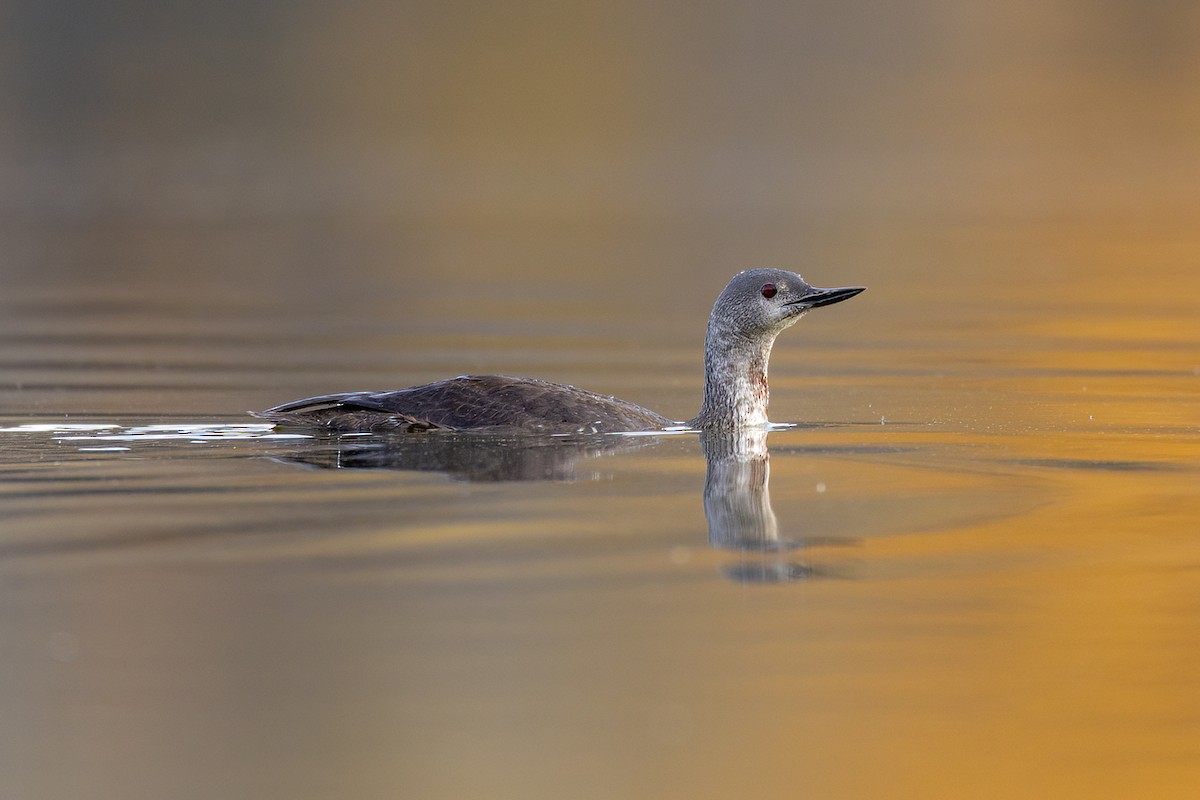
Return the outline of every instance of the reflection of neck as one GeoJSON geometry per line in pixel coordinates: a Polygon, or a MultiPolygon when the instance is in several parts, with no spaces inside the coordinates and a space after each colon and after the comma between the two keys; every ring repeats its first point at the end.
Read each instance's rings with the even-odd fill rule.
{"type": "Polygon", "coordinates": [[[707,464],[704,504],[709,530],[709,544],[716,548],[741,550],[769,550],[778,548],[778,526],[769,498],[769,453],[766,442],[766,429],[743,429],[735,431],[706,431],[701,434],[701,441],[707,464]]]}
{"type": "Polygon", "coordinates": [[[705,347],[705,385],[701,413],[688,424],[699,429],[719,428],[725,429],[765,425],[768,421],[767,412],[769,393],[767,371],[770,354],[777,332],[748,336],[738,333],[714,319],[709,324],[705,347]]]}

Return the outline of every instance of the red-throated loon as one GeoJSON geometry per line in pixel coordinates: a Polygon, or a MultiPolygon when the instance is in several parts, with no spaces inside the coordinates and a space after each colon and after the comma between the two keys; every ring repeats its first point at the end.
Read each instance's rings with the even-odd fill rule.
{"type": "Polygon", "coordinates": [[[535,379],[492,375],[456,377],[402,390],[333,394],[293,401],[254,415],[276,423],[338,431],[422,431],[438,429],[457,431],[548,433],[588,433],[659,430],[683,425],[698,429],[729,429],[766,425],[769,394],[767,378],[768,361],[775,338],[813,308],[840,302],[863,292],[866,287],[814,288],[795,273],[777,269],[750,269],[735,275],[716,300],[709,320],[705,344],[705,385],[701,413],[687,422],[676,422],[632,403],[566,385],[535,379]]]}

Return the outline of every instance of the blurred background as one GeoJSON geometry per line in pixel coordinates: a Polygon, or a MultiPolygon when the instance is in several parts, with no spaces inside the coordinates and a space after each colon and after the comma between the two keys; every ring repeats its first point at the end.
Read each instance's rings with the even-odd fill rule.
{"type": "Polygon", "coordinates": [[[1194,252],[1200,195],[1200,9],[1194,3],[1126,1],[687,3],[156,2],[5,1],[0,4],[0,262],[6,286],[106,279],[115,287],[170,287],[201,303],[262,292],[307,305],[401,314],[416,306],[454,314],[484,307],[482,293],[560,296],[584,290],[650,307],[670,292],[703,309],[733,269],[769,265],[801,269],[817,283],[908,283],[925,277],[1002,283],[1052,271],[1086,276],[1093,251],[1113,246],[1194,252]],[[997,239],[1038,245],[1022,258],[988,256],[997,239]]]}

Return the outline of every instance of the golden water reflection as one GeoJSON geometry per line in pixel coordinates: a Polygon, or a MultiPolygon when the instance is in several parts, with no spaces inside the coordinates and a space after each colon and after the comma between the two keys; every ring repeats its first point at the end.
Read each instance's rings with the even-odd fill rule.
{"type": "Polygon", "coordinates": [[[690,436],[599,458],[608,480],[467,482],[387,469],[301,469],[252,447],[244,460],[213,459],[229,441],[177,451],[141,450],[138,457],[67,452],[42,486],[69,489],[90,471],[127,492],[56,496],[63,509],[47,521],[70,527],[87,508],[126,534],[148,515],[174,514],[192,535],[121,543],[98,550],[4,554],[9,683],[2,697],[24,732],[7,779],[62,795],[84,774],[94,795],[171,795],[186,785],[261,789],[273,796],[322,797],[332,791],[513,797],[585,790],[582,795],[729,797],[759,779],[767,793],[801,785],[819,795],[916,797],[988,790],[997,797],[1027,797],[1031,785],[1068,797],[1182,796],[1196,774],[1197,652],[1197,444],[1146,436],[1115,440],[1106,457],[1086,456],[1074,434],[957,436],[914,427],[833,426],[770,433],[771,495],[763,437],[705,439],[702,461],[690,436]],[[795,558],[789,543],[820,533],[843,535],[854,547],[812,548],[793,578],[830,574],[842,579],[747,587],[716,578],[744,555],[795,558]],[[73,771],[52,771],[43,745],[72,757],[73,771]],[[205,529],[233,514],[244,523],[214,540],[205,529]],[[135,775],[105,766],[146,760],[135,775]]]}

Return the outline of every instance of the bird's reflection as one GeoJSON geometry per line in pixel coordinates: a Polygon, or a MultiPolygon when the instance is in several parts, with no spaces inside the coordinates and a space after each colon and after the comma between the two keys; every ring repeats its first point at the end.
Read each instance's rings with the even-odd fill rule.
{"type": "MultiPolygon", "coordinates": [[[[303,449],[275,459],[319,468],[342,469],[438,471],[460,480],[483,482],[506,481],[571,481],[586,477],[576,473],[579,462],[655,445],[662,439],[652,436],[505,437],[437,434],[388,437],[338,437],[312,442],[303,449]]],[[[770,457],[765,429],[706,432],[699,433],[706,466],[703,504],[708,526],[708,543],[714,549],[740,552],[742,559],[725,565],[721,571],[727,578],[744,583],[782,583],[819,577],[819,570],[793,559],[803,540],[780,534],[780,526],[771,504],[769,487],[770,457]]]]}
{"type": "Polygon", "coordinates": [[[439,433],[429,435],[419,434],[385,437],[338,437],[316,442],[297,452],[276,459],[320,468],[443,472],[455,479],[478,482],[515,481],[573,481],[580,478],[575,469],[581,461],[638,449],[656,443],[652,437],[621,437],[594,435],[569,437],[491,436],[475,434],[456,435],[439,433]]]}
{"type": "Polygon", "coordinates": [[[709,431],[700,433],[702,450],[707,463],[704,493],[704,507],[708,525],[710,547],[748,554],[743,560],[724,566],[721,571],[730,579],[745,583],[781,583],[812,578],[819,574],[814,568],[789,560],[788,552],[802,546],[801,540],[780,535],[778,522],[771,504],[769,487],[770,457],[765,429],[709,431]]]}
{"type": "Polygon", "coordinates": [[[773,551],[788,549],[788,543],[780,539],[777,520],[770,502],[769,483],[769,451],[767,445],[768,430],[757,429],[746,431],[725,431],[701,432],[700,441],[707,465],[704,492],[704,507],[709,529],[709,542],[714,548],[745,551],[773,551]]]}

